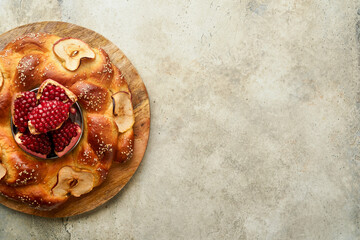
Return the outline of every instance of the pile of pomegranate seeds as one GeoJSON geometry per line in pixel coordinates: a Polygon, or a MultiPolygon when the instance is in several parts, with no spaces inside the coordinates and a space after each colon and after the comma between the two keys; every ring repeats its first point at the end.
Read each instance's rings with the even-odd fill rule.
{"type": "Polygon", "coordinates": [[[43,91],[36,94],[35,92],[24,92],[19,94],[14,101],[12,109],[13,119],[13,124],[17,127],[18,131],[15,138],[20,147],[24,150],[30,152],[35,156],[43,158],[52,156],[56,154],[61,157],[76,144],[76,141],[70,141],[74,138],[79,139],[81,132],[80,126],[69,119],[69,114],[76,114],[76,109],[71,106],[76,100],[76,96],[62,85],[56,86],[48,81],[44,81],[43,85],[39,87],[44,86],[43,91]],[[75,100],[70,100],[71,96],[75,100]]]}
{"type": "Polygon", "coordinates": [[[62,88],[58,86],[53,86],[55,85],[48,84],[44,89],[41,96],[39,100],[40,103],[44,101],[57,100],[57,101],[66,102],[70,101],[70,100],[66,94],[65,90],[62,88]]]}
{"type": "Polygon", "coordinates": [[[18,130],[23,133],[27,130],[28,124],[28,116],[29,112],[33,110],[36,106],[36,96],[34,92],[24,92],[19,97],[15,99],[14,106],[13,121],[15,126],[17,126],[18,130]]]}
{"type": "Polygon", "coordinates": [[[70,104],[61,102],[56,100],[51,101],[44,101],[37,106],[29,114],[29,118],[31,125],[35,127],[36,131],[41,133],[45,133],[51,130],[54,130],[68,118],[70,109],[70,104]]]}
{"type": "Polygon", "coordinates": [[[79,127],[78,125],[73,123],[69,120],[67,120],[60,129],[58,129],[52,132],[53,140],[53,142],[55,146],[55,150],[56,152],[60,152],[67,146],[68,146],[72,138],[77,136],[78,132],[77,131],[79,127]]]}
{"type": "Polygon", "coordinates": [[[51,149],[51,143],[49,137],[45,134],[33,135],[28,132],[23,134],[20,137],[21,140],[23,145],[31,151],[47,155],[48,154],[50,153],[51,149]]]}

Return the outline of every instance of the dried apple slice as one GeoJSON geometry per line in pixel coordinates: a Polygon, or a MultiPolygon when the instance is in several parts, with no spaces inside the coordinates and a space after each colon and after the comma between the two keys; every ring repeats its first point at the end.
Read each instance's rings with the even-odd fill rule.
{"type": "Polygon", "coordinates": [[[6,175],[7,171],[5,167],[4,168],[3,164],[0,164],[0,180],[6,175]]]}
{"type": "Polygon", "coordinates": [[[69,193],[76,197],[82,196],[81,195],[89,192],[93,189],[94,183],[94,177],[92,173],[84,171],[75,171],[72,167],[66,166],[61,168],[58,174],[58,181],[56,185],[52,190],[53,195],[59,197],[65,197],[69,193]]]}
{"type": "Polygon", "coordinates": [[[67,70],[71,71],[75,71],[80,66],[80,62],[82,58],[88,58],[92,59],[95,58],[95,53],[88,44],[84,42],[79,39],[73,38],[64,38],[59,40],[54,44],[53,49],[54,52],[58,58],[62,61],[63,61],[63,65],[67,70]]]}
{"type": "Polygon", "coordinates": [[[2,72],[0,72],[0,89],[1,89],[4,83],[4,78],[2,72]]]}
{"type": "Polygon", "coordinates": [[[131,95],[127,92],[121,91],[112,95],[113,103],[113,113],[115,117],[115,121],[118,127],[118,131],[122,133],[126,131],[132,127],[135,122],[135,120],[132,103],[131,100],[131,95]]]}

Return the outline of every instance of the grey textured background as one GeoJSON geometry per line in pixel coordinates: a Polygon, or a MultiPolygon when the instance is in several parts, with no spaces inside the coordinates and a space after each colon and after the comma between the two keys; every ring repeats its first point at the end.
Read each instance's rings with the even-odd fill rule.
{"type": "Polygon", "coordinates": [[[18,213],[0,206],[0,239],[327,239],[360,239],[360,154],[359,77],[360,1],[348,0],[182,0],[80,1],[64,0],[54,1],[0,0],[0,33],[26,23],[48,20],[59,20],[74,23],[99,32],[121,48],[137,68],[147,87],[151,101],[152,122],[150,139],[146,155],[139,169],[125,189],[113,199],[93,212],[72,218],[50,220],[18,213]]]}

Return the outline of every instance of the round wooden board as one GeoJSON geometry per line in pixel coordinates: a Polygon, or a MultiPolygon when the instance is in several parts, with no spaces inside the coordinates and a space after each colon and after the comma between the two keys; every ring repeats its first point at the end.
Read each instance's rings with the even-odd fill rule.
{"type": "Polygon", "coordinates": [[[101,185],[95,188],[89,193],[79,198],[72,197],[64,204],[57,209],[50,211],[41,211],[33,209],[21,203],[0,196],[0,203],[10,208],[25,213],[45,217],[67,217],[77,215],[92,210],[106,202],[117,194],[123,188],[133,175],[138,167],[144,155],[149,137],[150,125],[150,111],[149,100],[146,88],[135,68],[121,50],[103,36],[91,30],[70,23],[50,21],[52,22],[42,22],[34,23],[18,27],[0,35],[0,49],[2,49],[12,40],[24,34],[29,33],[44,32],[54,34],[63,37],[73,37],[81,39],[94,47],[101,47],[108,53],[112,61],[123,73],[129,85],[132,95],[135,116],[134,133],[135,137],[133,158],[129,161],[123,164],[113,163],[107,178],[101,185]]]}

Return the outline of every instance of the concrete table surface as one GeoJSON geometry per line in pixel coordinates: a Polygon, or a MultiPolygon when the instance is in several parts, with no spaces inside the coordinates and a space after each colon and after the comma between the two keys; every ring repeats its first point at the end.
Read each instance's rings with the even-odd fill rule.
{"type": "Polygon", "coordinates": [[[360,239],[360,115],[359,55],[360,45],[360,1],[296,0],[222,0],[216,1],[196,0],[158,1],[141,0],[121,1],[80,1],[0,0],[0,33],[18,26],[33,22],[51,20],[65,21],[89,28],[105,36],[122,49],[138,70],[146,85],[150,96],[152,117],[150,141],[142,164],[128,185],[112,200],[90,213],[65,219],[46,219],[18,213],[5,207],[0,207],[0,239],[360,239]]]}

